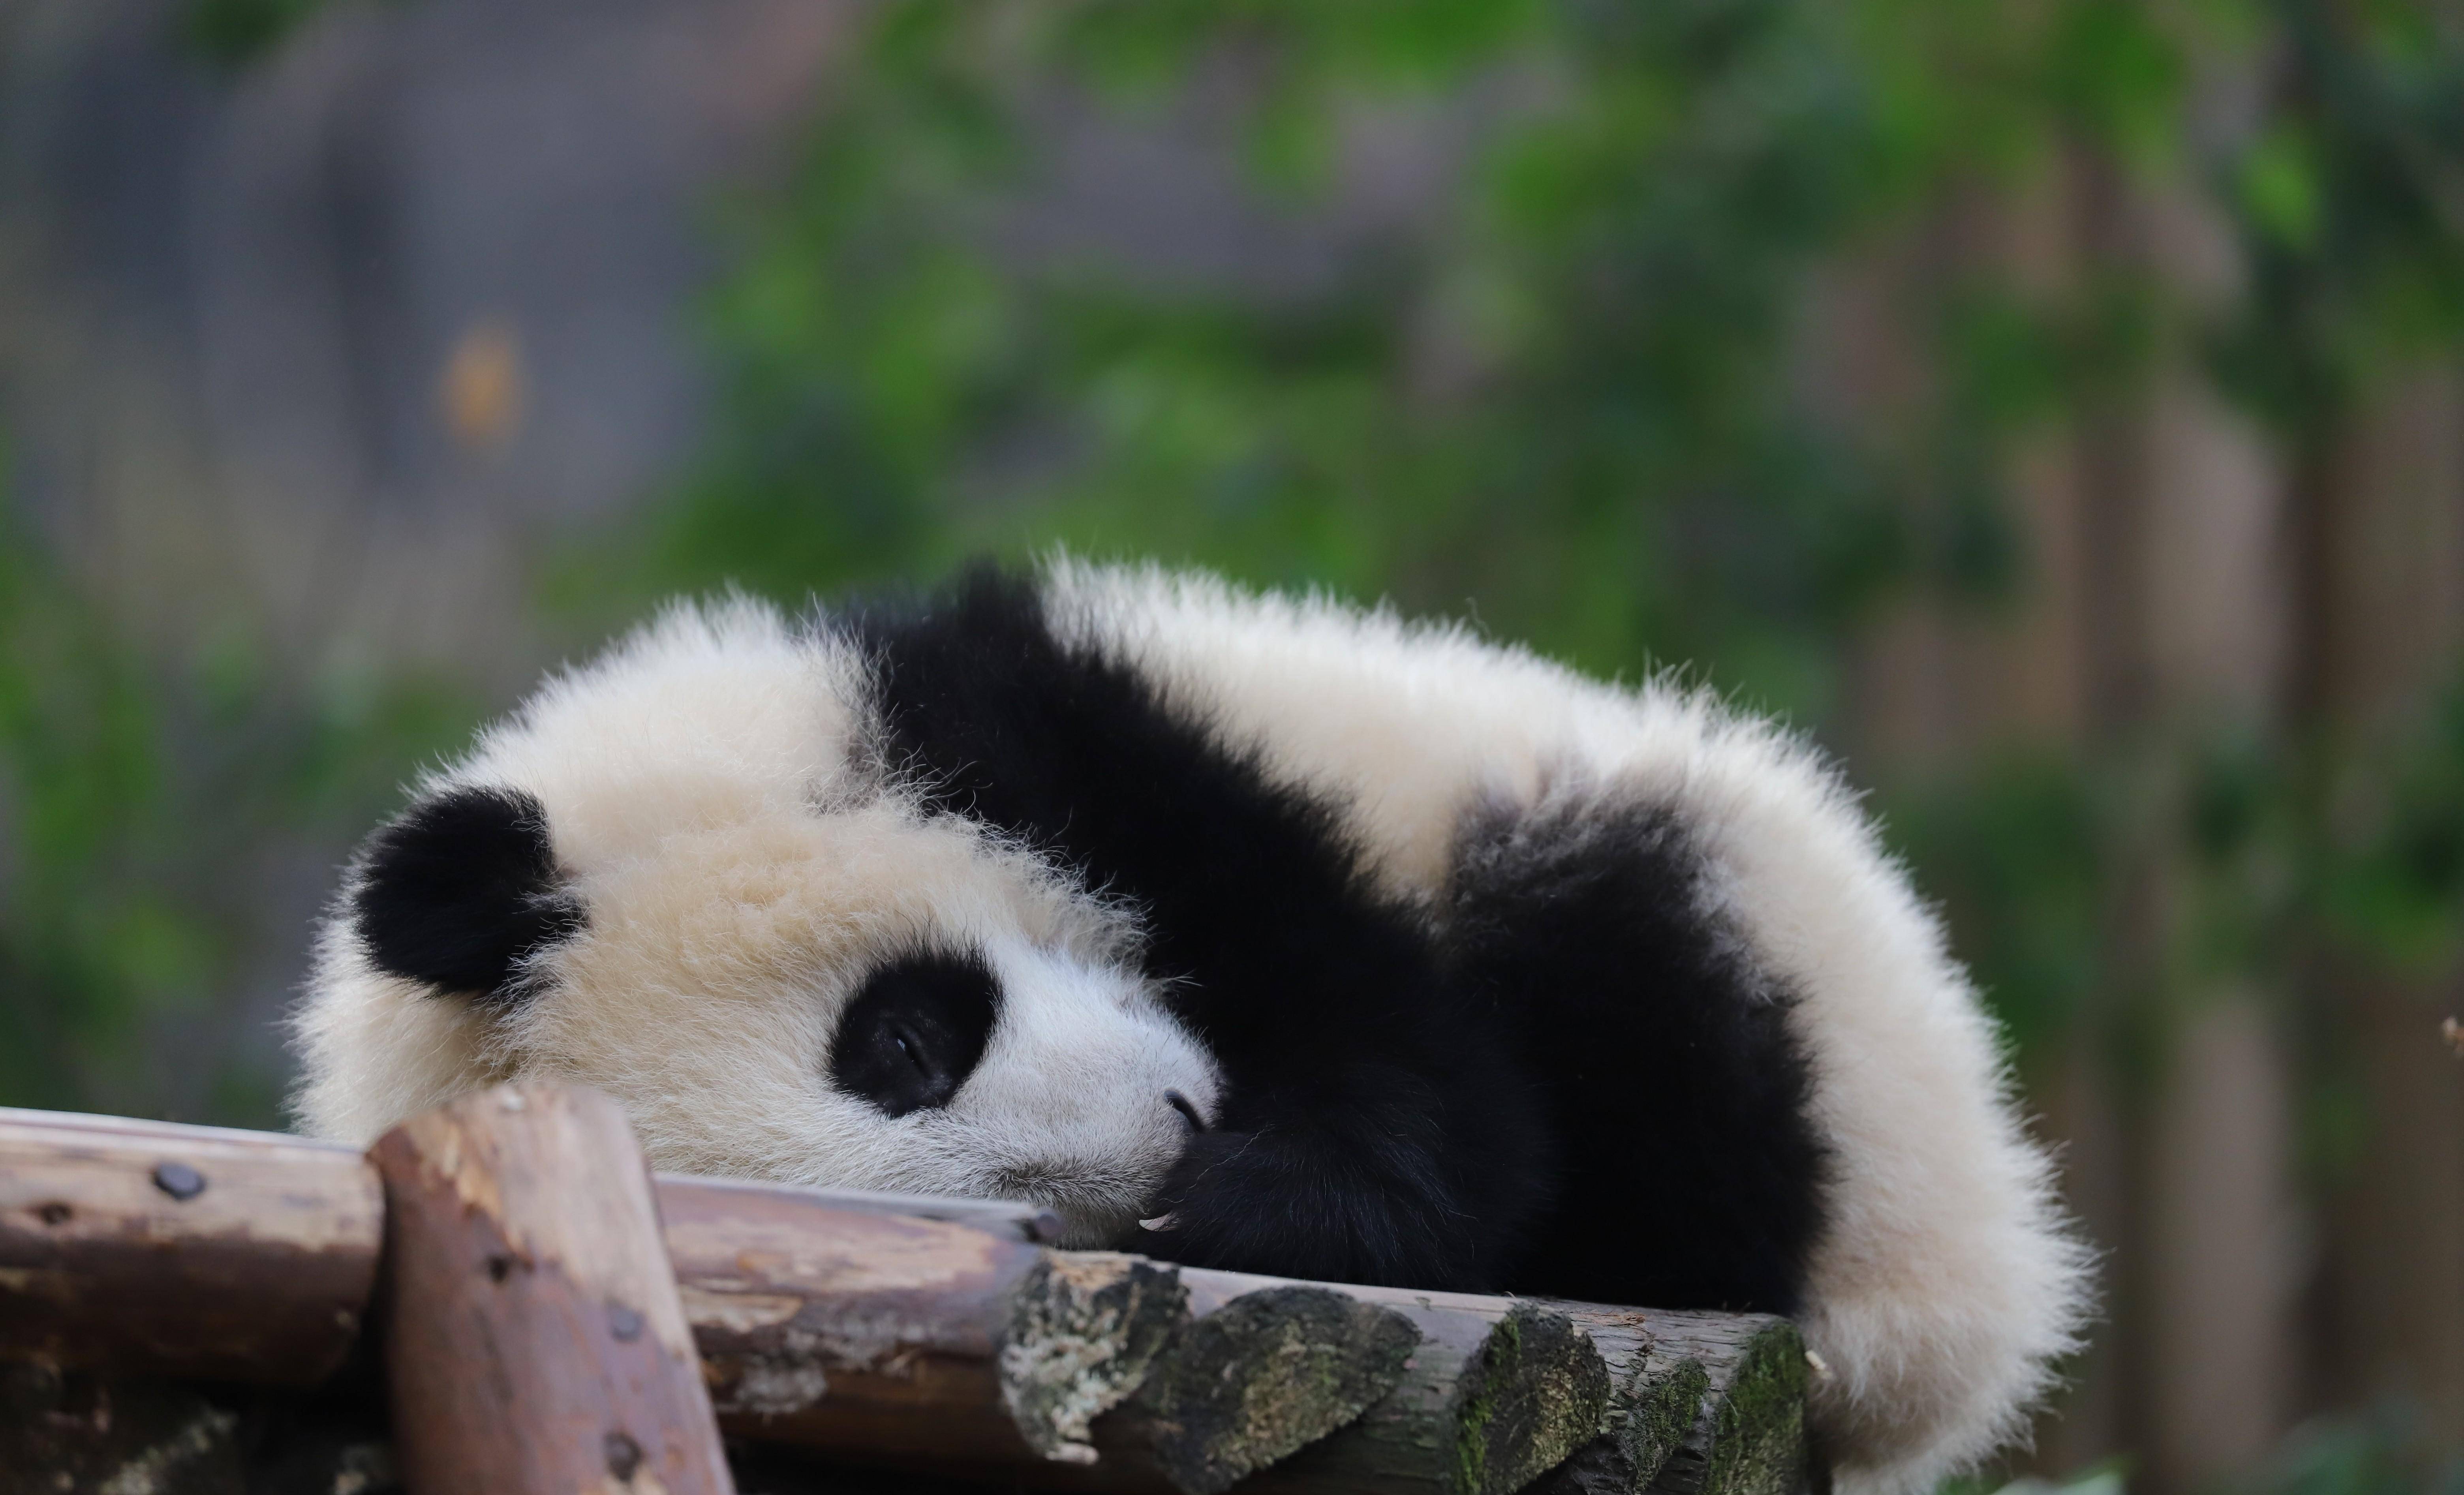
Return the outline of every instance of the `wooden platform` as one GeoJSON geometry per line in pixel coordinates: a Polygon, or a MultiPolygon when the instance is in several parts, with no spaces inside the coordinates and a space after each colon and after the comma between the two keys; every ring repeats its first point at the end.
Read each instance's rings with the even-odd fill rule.
{"type": "Polygon", "coordinates": [[[1180,1495],[1246,1491],[1786,1495],[1821,1484],[1803,1437],[1807,1358],[1792,1326],[1775,1319],[1293,1282],[1047,1246],[1055,1222],[1031,1207],[648,1176],[614,1104],[589,1091],[535,1087],[470,1095],[390,1132],[366,1154],[289,1136],[0,1109],[0,1493],[280,1492],[781,1492],[1025,1488],[1180,1495]]]}

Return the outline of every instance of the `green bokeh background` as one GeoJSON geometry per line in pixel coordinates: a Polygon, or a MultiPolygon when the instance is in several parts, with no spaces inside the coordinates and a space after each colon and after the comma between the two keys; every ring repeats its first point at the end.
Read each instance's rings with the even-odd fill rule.
{"type": "MultiPolygon", "coordinates": [[[[605,636],[667,594],[736,585],[786,602],[929,579],[977,553],[1152,558],[1459,618],[1602,675],[1674,670],[1837,744],[1857,630],[1912,595],[1989,622],[2024,604],[2035,573],[2006,486],[2017,445],[2132,399],[2166,348],[2261,424],[2290,472],[2320,460],[2382,382],[2464,351],[2464,26],[2450,7],[2419,3],[1833,0],[1384,4],[1362,0],[1053,0],[1030,4],[888,0],[815,110],[792,172],[712,206],[726,268],[699,312],[723,392],[697,459],[614,521],[562,533],[536,578],[539,610],[577,640],[605,636]],[[1095,253],[1019,256],[1001,238],[1004,208],[1037,190],[1055,100],[1121,120],[1158,119],[1229,71],[1213,127],[1261,200],[1305,219],[1344,188],[1346,124],[1365,112],[1471,111],[1481,119],[1427,221],[1371,244],[1310,283],[1244,290],[1132,272],[1095,253]],[[1794,376],[1793,339],[1810,277],[1964,192],[2016,189],[2084,152],[2123,174],[2192,180],[2229,224],[2247,275],[2199,302],[2121,264],[2054,293],[1963,265],[1900,316],[1933,373],[1911,410],[1880,428],[1844,422],[1794,376]],[[2184,122],[2202,69],[2260,73],[2256,121],[2215,143],[2184,122]]],[[[2358,742],[2299,718],[2035,744],[1878,779],[1876,802],[2003,1021],[2023,1080],[2082,1040],[2127,1076],[2158,1073],[2179,999],[2231,976],[2276,995],[2297,1033],[2322,1022],[2285,976],[2326,960],[2413,973],[2453,969],[2464,914],[2464,693],[2401,735],[2358,742]],[[2118,975],[2100,936],[2155,778],[2189,866],[2192,907],[2157,957],[2118,975]],[[2359,775],[2378,788],[2362,810],[2331,806],[2329,786],[2359,775]]],[[[174,656],[138,649],[4,507],[0,516],[0,1102],[149,1113],[183,1024],[210,1024],[219,994],[271,941],[234,880],[267,836],[344,837],[386,811],[399,782],[501,705],[454,683],[366,669],[282,679],[237,639],[174,656]]],[[[2305,1436],[2269,1479],[2300,1495],[2422,1486],[2453,1477],[2394,1411],[2305,1436]]],[[[255,66],[318,7],[310,0],[196,0],[183,24],[215,67],[255,66]]],[[[2301,1153],[2317,1181],[2363,1144],[2332,1040],[2306,1048],[2301,1153]]],[[[213,1077],[200,1119],[275,1124],[280,1076],[237,1068],[213,1077]]]]}

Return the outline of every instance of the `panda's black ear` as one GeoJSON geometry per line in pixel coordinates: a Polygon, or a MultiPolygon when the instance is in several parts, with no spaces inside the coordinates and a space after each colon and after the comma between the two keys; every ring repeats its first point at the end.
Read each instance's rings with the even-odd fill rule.
{"type": "Polygon", "coordinates": [[[423,800],[371,836],[361,856],[352,902],[355,926],[374,965],[385,973],[497,1002],[512,1000],[515,976],[523,957],[584,927],[583,905],[560,882],[544,810],[536,798],[519,790],[460,787],[423,800]]]}

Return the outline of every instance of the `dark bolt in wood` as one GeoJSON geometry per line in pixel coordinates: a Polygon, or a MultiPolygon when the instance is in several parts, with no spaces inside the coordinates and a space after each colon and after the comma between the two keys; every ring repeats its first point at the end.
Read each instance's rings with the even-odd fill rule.
{"type": "MultiPolygon", "coordinates": [[[[29,1291],[0,1286],[0,1362],[39,1362],[68,1369],[263,1384],[314,1385],[338,1367],[357,1335],[376,1273],[383,1198],[374,1170],[353,1150],[297,1137],[0,1109],[0,1282],[30,1281],[29,1291]]],[[[12,1489],[11,1458],[0,1451],[0,1489],[12,1489]]],[[[11,1418],[0,1411],[0,1442],[11,1418]]]]}
{"type": "Polygon", "coordinates": [[[628,1343],[638,1338],[644,1329],[644,1320],[637,1311],[622,1304],[609,1304],[608,1308],[608,1320],[611,1332],[618,1341],[628,1343]]]}
{"type": "Polygon", "coordinates": [[[612,1476],[621,1482],[629,1482],[642,1462],[642,1449],[627,1432],[615,1431],[607,1434],[603,1441],[607,1468],[612,1476]]]}
{"type": "Polygon", "coordinates": [[[207,1187],[207,1179],[192,1167],[177,1161],[166,1161],[157,1164],[151,1176],[156,1187],[176,1200],[185,1202],[204,1193],[207,1187]]]}

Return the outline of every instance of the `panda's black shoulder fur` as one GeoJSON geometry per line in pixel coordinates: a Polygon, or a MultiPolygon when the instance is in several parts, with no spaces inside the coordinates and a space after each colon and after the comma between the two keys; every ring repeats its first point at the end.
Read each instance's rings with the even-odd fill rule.
{"type": "Polygon", "coordinates": [[[1669,814],[1631,805],[1522,814],[1496,806],[1466,816],[1450,901],[1438,911],[1405,906],[1375,888],[1335,805],[1292,784],[1125,662],[1057,635],[1034,583],[979,566],[945,594],[850,610],[842,623],[869,654],[883,754],[934,802],[1037,846],[1145,914],[1144,961],[1223,1068],[1227,1091],[1164,1191],[1173,1226],[1135,1244],[1187,1262],[1329,1279],[1786,1311],[1796,1307],[1819,1208],[1822,1158],[1806,1113],[1807,1066],[1785,1026],[1786,994],[1767,989],[1699,895],[1702,863],[1669,814]]]}
{"type": "Polygon", "coordinates": [[[1526,1066],[1543,1078],[1548,1120],[1572,1183],[1539,1225],[1512,1284],[1523,1290],[1606,1302],[1795,1311],[1809,1250],[1818,1227],[1826,1156],[1809,1115],[1812,1066],[1787,1023],[1793,996],[1757,973],[1742,943],[1709,904],[1708,865],[1671,808],[1583,792],[1544,798],[1538,806],[1481,806],[1465,816],[1455,849],[1447,936],[1457,977],[1505,1013],[1526,1066]]]}

